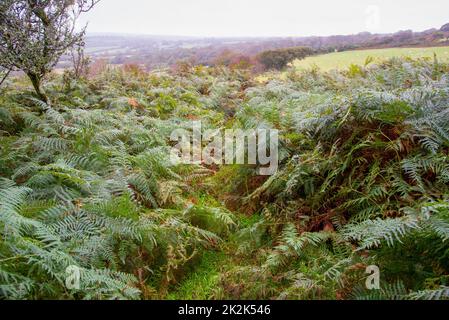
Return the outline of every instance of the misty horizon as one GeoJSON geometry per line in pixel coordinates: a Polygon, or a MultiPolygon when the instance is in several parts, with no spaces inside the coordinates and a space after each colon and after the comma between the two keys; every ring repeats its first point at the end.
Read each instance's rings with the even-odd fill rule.
{"type": "Polygon", "coordinates": [[[364,32],[375,34],[387,34],[404,30],[423,31],[434,28],[439,28],[449,21],[447,14],[449,10],[449,1],[433,0],[428,2],[399,0],[394,2],[383,0],[362,0],[354,4],[347,0],[339,1],[320,0],[305,3],[289,0],[281,0],[274,2],[266,0],[256,1],[252,0],[242,1],[233,0],[217,1],[195,0],[186,1],[170,0],[163,2],[156,1],[130,0],[125,3],[118,0],[101,1],[96,7],[79,21],[79,27],[88,24],[87,34],[92,35],[100,34],[200,38],[282,38],[342,35],[352,35],[364,32]]]}
{"type": "Polygon", "coordinates": [[[97,36],[101,36],[108,37],[106,36],[119,37],[137,37],[160,38],[166,38],[171,39],[173,38],[183,40],[208,39],[240,39],[244,40],[259,39],[268,39],[303,38],[321,37],[344,36],[348,36],[361,34],[368,33],[374,35],[387,35],[399,32],[407,31],[420,32],[424,32],[430,30],[439,30],[441,26],[433,27],[421,30],[408,29],[404,29],[387,32],[378,32],[363,31],[345,34],[332,34],[326,35],[322,34],[310,35],[286,36],[266,36],[262,35],[258,36],[246,36],[242,35],[238,36],[205,36],[166,34],[137,33],[104,32],[91,32],[87,31],[86,34],[88,37],[97,36]]]}

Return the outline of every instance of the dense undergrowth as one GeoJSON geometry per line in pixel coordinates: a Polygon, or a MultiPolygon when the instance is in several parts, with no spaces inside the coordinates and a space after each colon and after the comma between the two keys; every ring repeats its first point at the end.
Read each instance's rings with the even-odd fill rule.
{"type": "Polygon", "coordinates": [[[45,86],[52,104],[44,104],[33,98],[23,79],[12,79],[0,90],[0,233],[0,297],[8,299],[153,299],[160,298],[267,299],[444,299],[449,297],[449,66],[438,61],[393,59],[371,67],[352,66],[348,71],[323,73],[317,70],[291,71],[264,84],[255,82],[250,75],[236,70],[196,67],[146,74],[137,69],[107,70],[93,79],[75,80],[69,76],[55,76],[45,86]],[[170,132],[192,120],[201,120],[205,128],[275,128],[281,130],[280,169],[273,177],[259,177],[254,166],[233,166],[171,165],[169,160],[170,132]],[[381,272],[381,290],[365,289],[366,268],[376,264],[381,272]],[[68,290],[65,284],[69,265],[81,268],[80,290],[68,290]]]}

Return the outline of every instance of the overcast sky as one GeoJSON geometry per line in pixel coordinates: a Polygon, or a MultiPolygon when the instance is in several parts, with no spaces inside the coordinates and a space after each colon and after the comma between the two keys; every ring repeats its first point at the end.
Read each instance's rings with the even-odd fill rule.
{"type": "Polygon", "coordinates": [[[439,27],[449,22],[449,0],[279,0],[103,0],[93,10],[81,19],[80,24],[89,23],[88,32],[99,32],[164,35],[209,36],[215,37],[230,36],[296,36],[350,34],[366,31],[385,33],[408,29],[420,31],[434,27],[439,27]]]}

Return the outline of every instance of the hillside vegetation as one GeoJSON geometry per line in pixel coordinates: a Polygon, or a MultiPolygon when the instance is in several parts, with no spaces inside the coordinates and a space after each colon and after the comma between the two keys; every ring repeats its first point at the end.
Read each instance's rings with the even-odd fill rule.
{"type": "Polygon", "coordinates": [[[136,68],[106,68],[93,77],[76,79],[68,71],[63,75],[52,75],[45,85],[48,103],[35,99],[26,78],[9,78],[0,89],[0,299],[7,299],[427,299],[449,299],[449,64],[435,59],[394,58],[379,63],[327,72],[289,68],[284,77],[275,76],[261,85],[246,71],[184,65],[176,70],[145,73],[136,68]],[[173,165],[169,162],[170,132],[194,120],[202,120],[204,128],[275,128],[280,130],[280,169],[271,177],[258,176],[256,166],[231,165],[227,166],[173,165]],[[365,287],[366,267],[377,265],[381,273],[380,290],[369,290],[365,287]],[[67,269],[77,265],[81,271],[80,289],[68,289],[66,285],[67,269]]]}
{"type": "MultiPolygon", "coordinates": [[[[87,49],[93,60],[106,60],[113,64],[120,65],[130,63],[136,63],[144,65],[149,69],[157,67],[174,65],[178,60],[194,61],[199,64],[208,65],[215,65],[222,55],[231,52],[235,56],[250,59],[265,51],[297,47],[309,47],[315,51],[325,53],[339,51],[385,48],[432,47],[449,45],[449,29],[446,25],[420,32],[415,32],[411,30],[404,30],[389,34],[379,34],[366,32],[350,35],[296,37],[254,38],[202,38],[147,36],[128,36],[109,34],[89,35],[86,40],[87,49]]],[[[60,67],[71,67],[70,57],[66,56],[61,60],[60,67]]]]}

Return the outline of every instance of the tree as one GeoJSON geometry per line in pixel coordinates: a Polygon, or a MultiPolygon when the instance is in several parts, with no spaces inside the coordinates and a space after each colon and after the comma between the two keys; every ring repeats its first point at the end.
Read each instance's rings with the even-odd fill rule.
{"type": "Polygon", "coordinates": [[[240,53],[229,50],[225,50],[214,60],[213,65],[218,66],[226,66],[234,70],[248,70],[253,69],[255,65],[255,61],[250,57],[240,53]]]}
{"type": "Polygon", "coordinates": [[[280,70],[287,66],[288,63],[296,59],[303,59],[308,56],[312,55],[314,53],[312,49],[307,47],[292,47],[294,48],[289,48],[273,50],[264,51],[258,55],[258,60],[267,70],[272,69],[280,70]]]}
{"type": "Polygon", "coordinates": [[[90,62],[91,62],[90,57],[86,56],[84,48],[85,46],[84,42],[79,44],[78,44],[73,47],[70,53],[73,67],[73,76],[77,79],[81,78],[82,77],[87,77],[89,72],[89,68],[90,62]]]}
{"type": "Polygon", "coordinates": [[[2,0],[0,4],[0,66],[8,70],[19,70],[24,72],[30,79],[39,99],[49,102],[41,86],[44,78],[55,66],[61,56],[76,45],[81,43],[85,34],[85,27],[79,32],[75,32],[75,22],[80,15],[92,9],[100,0],[2,0]]]}

